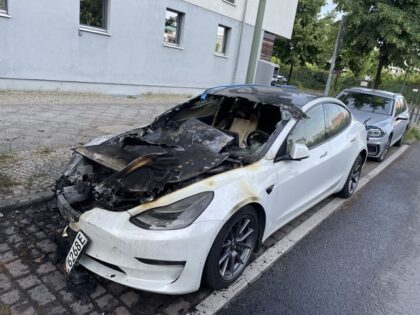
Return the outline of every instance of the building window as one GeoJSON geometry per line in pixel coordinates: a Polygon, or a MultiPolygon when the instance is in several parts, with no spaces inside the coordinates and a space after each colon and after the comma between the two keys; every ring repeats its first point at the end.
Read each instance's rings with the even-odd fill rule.
{"type": "Polygon", "coordinates": [[[107,26],[108,0],[80,0],[80,25],[90,27],[106,30],[107,26]]]}
{"type": "Polygon", "coordinates": [[[220,25],[218,26],[216,44],[215,51],[218,55],[219,54],[227,55],[227,51],[229,38],[230,28],[220,25]]]}
{"type": "Polygon", "coordinates": [[[7,13],[7,0],[0,0],[0,13],[7,13]]]}
{"type": "Polygon", "coordinates": [[[181,31],[183,20],[184,14],[173,10],[168,9],[166,10],[165,21],[164,42],[173,45],[180,45],[181,43],[181,31]]]}

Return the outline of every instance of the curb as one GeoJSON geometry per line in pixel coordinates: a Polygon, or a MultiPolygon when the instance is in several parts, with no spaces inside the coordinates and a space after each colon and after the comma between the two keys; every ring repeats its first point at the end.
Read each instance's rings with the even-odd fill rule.
{"type": "Polygon", "coordinates": [[[0,211],[4,211],[15,210],[13,209],[29,206],[33,204],[42,202],[47,201],[51,199],[55,196],[55,193],[51,191],[43,191],[45,192],[41,192],[11,199],[7,200],[0,200],[0,211]]]}
{"type": "MultiPolygon", "coordinates": [[[[227,305],[260,278],[264,272],[268,270],[277,260],[283,256],[301,241],[307,235],[318,226],[332,214],[342,207],[346,203],[352,200],[354,197],[348,199],[335,198],[322,208],[315,213],[300,225],[287,234],[285,237],[269,248],[253,262],[247,266],[240,278],[227,289],[215,291],[187,314],[202,315],[214,314],[227,305]]],[[[359,184],[355,193],[357,193],[379,174],[404,153],[410,146],[404,145],[398,150],[378,166],[360,179],[359,184]]]]}

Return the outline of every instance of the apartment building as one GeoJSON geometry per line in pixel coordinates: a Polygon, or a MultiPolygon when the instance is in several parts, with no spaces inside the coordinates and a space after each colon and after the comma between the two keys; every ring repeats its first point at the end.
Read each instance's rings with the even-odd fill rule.
{"type": "MultiPolygon", "coordinates": [[[[259,0],[61,0],[0,0],[0,89],[31,90],[56,90],[91,91],[115,94],[135,94],[149,92],[171,92],[190,93],[215,85],[243,83],[245,79],[258,7],[259,0]]],[[[298,0],[268,0],[263,25],[265,37],[262,59],[269,60],[270,44],[275,36],[291,38],[298,0]]]]}

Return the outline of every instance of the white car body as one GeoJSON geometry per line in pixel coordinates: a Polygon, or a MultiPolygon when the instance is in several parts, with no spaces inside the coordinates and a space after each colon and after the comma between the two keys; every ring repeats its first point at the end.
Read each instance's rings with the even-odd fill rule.
{"type": "MultiPolygon", "coordinates": [[[[358,155],[367,153],[365,127],[353,119],[346,129],[334,137],[310,150],[309,158],[299,161],[286,160],[275,162],[277,152],[296,123],[297,119],[290,119],[263,158],[250,165],[215,175],[163,196],[158,199],[122,212],[109,211],[101,208],[94,208],[81,214],[78,221],[69,223],[73,231],[81,231],[88,236],[90,243],[79,263],[89,270],[105,278],[134,288],[152,292],[171,294],[182,294],[196,291],[200,287],[204,265],[215,238],[223,226],[236,211],[245,205],[251,204],[264,215],[262,242],[274,232],[325,198],[340,191],[343,187],[354,162],[358,155]],[[170,204],[176,201],[198,193],[209,191],[214,192],[214,199],[199,217],[190,225],[183,229],[160,231],[148,230],[140,228],[129,221],[131,217],[150,209],[170,204]]],[[[344,104],[333,98],[316,98],[302,107],[303,113],[320,103],[344,104]]]]}

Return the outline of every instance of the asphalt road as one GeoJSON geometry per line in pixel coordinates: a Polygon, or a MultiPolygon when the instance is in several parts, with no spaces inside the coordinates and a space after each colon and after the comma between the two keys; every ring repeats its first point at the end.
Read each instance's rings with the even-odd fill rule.
{"type": "Polygon", "coordinates": [[[331,216],[279,261],[252,286],[220,313],[225,314],[404,314],[420,314],[420,145],[413,145],[401,158],[373,180],[351,201],[342,209],[331,216]]]}

